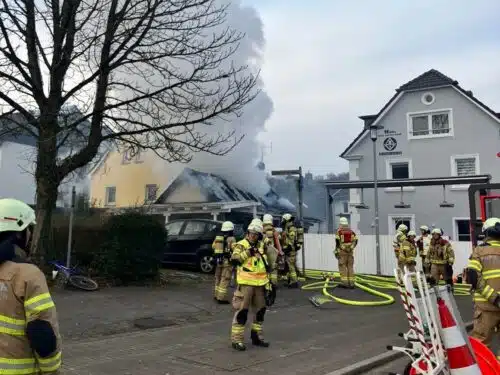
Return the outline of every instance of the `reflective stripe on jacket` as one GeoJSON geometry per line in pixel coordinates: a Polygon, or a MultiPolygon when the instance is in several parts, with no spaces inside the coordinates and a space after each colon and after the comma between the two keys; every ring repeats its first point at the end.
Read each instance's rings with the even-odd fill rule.
{"type": "Polygon", "coordinates": [[[62,362],[60,344],[60,337],[56,311],[54,303],[49,292],[45,277],[41,271],[34,265],[27,263],[19,263],[8,261],[0,264],[0,343],[0,375],[22,375],[57,374],[62,362]],[[50,323],[57,339],[57,350],[49,356],[44,358],[39,357],[32,349],[26,334],[26,324],[36,320],[43,320],[50,323]]]}
{"type": "Polygon", "coordinates": [[[406,263],[414,262],[416,261],[417,253],[417,248],[414,241],[411,241],[407,238],[401,243],[399,255],[399,260],[406,263]]]}
{"type": "Polygon", "coordinates": [[[284,229],[282,233],[282,249],[286,249],[290,251],[296,251],[297,230],[293,223],[290,222],[286,224],[284,229]]]}
{"type": "Polygon", "coordinates": [[[490,311],[500,311],[500,309],[493,304],[500,293],[500,241],[490,241],[486,240],[487,246],[477,246],[473,251],[468,263],[467,268],[475,270],[478,274],[478,279],[477,288],[473,296],[473,300],[481,310],[490,311]]]}
{"type": "Polygon", "coordinates": [[[263,241],[259,241],[255,246],[251,245],[247,239],[243,239],[234,245],[233,253],[231,259],[236,260],[240,263],[237,270],[237,283],[240,285],[263,286],[270,282],[269,280],[266,268],[267,258],[265,254],[263,241]],[[250,253],[250,249],[253,247],[255,252],[253,256],[250,253]]]}
{"type": "Polygon", "coordinates": [[[428,253],[426,259],[427,262],[433,264],[449,264],[453,265],[455,259],[454,252],[450,243],[446,240],[442,238],[436,241],[431,239],[431,242],[428,253]]]}

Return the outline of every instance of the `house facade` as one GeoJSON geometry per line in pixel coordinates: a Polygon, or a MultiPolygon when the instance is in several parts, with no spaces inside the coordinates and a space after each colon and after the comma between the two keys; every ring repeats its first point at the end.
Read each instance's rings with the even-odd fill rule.
{"type": "MultiPolygon", "coordinates": [[[[231,220],[238,223],[245,223],[255,216],[270,213],[278,219],[285,212],[295,212],[295,206],[271,189],[265,196],[258,196],[236,186],[221,176],[191,169],[180,163],[167,163],[152,152],[146,152],[131,154],[127,151],[110,150],[90,173],[90,195],[91,205],[95,207],[114,209],[126,209],[145,206],[152,212],[164,214],[167,221],[182,218],[203,218],[217,220],[231,220]]],[[[320,221],[309,217],[308,224],[313,225],[320,221]]]]}
{"type": "MultiPolygon", "coordinates": [[[[496,156],[500,149],[500,119],[498,114],[475,97],[472,92],[464,90],[456,81],[435,70],[430,70],[398,88],[392,99],[376,114],[359,117],[364,121],[363,129],[340,156],[349,161],[349,180],[373,180],[373,142],[370,138],[370,125],[380,126],[376,143],[376,164],[379,179],[396,179],[465,176],[490,174],[493,182],[498,182],[500,175],[500,159],[496,156]]],[[[379,188],[379,222],[381,234],[394,234],[398,223],[404,223],[413,228],[425,225],[442,228],[446,235],[457,241],[469,241],[469,213],[467,189],[468,185],[445,186],[446,202],[454,203],[454,207],[439,207],[443,199],[443,187],[435,186],[425,187],[379,188]],[[395,208],[401,201],[410,208],[395,208]]],[[[374,234],[373,215],[374,192],[372,188],[363,192],[359,189],[350,189],[350,203],[358,203],[362,199],[369,209],[359,209],[351,207],[351,225],[363,234],[374,234]]]]}

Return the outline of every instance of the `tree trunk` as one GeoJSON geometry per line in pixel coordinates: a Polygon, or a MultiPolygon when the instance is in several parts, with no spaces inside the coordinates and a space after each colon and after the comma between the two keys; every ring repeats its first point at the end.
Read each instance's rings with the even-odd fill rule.
{"type": "Polygon", "coordinates": [[[36,206],[36,224],[32,240],[30,255],[33,262],[41,267],[45,267],[45,258],[51,245],[52,229],[52,215],[56,206],[58,191],[57,183],[55,184],[51,181],[44,178],[39,178],[37,181],[36,206]]]}
{"type": "Polygon", "coordinates": [[[58,188],[61,180],[58,173],[57,158],[57,118],[52,116],[46,116],[42,115],[40,121],[40,127],[37,151],[36,178],[36,224],[32,240],[30,255],[33,262],[42,267],[45,267],[45,258],[50,245],[51,247],[52,214],[56,206],[58,194],[58,188]]]}

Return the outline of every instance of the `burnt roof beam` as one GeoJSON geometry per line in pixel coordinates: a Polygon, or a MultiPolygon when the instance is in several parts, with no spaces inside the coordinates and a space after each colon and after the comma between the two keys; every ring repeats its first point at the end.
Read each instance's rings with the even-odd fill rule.
{"type": "MultiPolygon", "coordinates": [[[[481,175],[457,177],[447,177],[425,178],[398,179],[390,180],[380,180],[376,182],[379,188],[393,187],[408,187],[431,186],[456,185],[478,184],[480,183],[484,184],[489,182],[491,179],[491,175],[485,174],[486,175],[481,175]]],[[[347,189],[374,188],[374,181],[366,180],[360,180],[358,181],[346,181],[342,182],[334,181],[322,181],[323,185],[328,189],[347,189]]]]}

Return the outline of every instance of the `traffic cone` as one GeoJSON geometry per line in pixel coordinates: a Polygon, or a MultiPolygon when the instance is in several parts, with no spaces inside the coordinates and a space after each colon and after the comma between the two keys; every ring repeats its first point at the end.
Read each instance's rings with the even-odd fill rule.
{"type": "Polygon", "coordinates": [[[442,298],[438,298],[438,308],[442,329],[443,344],[446,350],[448,359],[450,374],[453,375],[480,375],[482,374],[474,358],[469,349],[461,332],[457,326],[455,320],[442,298]]]}

